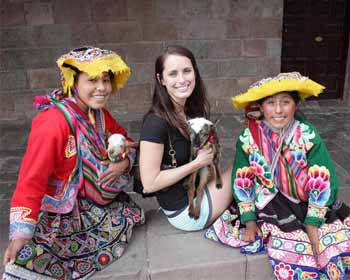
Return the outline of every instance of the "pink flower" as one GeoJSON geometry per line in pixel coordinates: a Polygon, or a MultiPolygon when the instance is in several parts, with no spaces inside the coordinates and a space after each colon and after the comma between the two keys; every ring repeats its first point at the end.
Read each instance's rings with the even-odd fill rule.
{"type": "Polygon", "coordinates": [[[278,280],[284,280],[284,279],[288,280],[292,280],[293,278],[294,272],[291,267],[290,265],[285,264],[282,262],[279,263],[279,264],[274,267],[274,273],[278,280]]]}

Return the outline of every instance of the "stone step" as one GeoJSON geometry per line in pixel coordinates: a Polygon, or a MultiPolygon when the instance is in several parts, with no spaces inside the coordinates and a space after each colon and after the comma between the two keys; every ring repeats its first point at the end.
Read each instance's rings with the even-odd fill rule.
{"type": "Polygon", "coordinates": [[[130,244],[122,258],[111,265],[102,271],[95,274],[91,279],[99,280],[106,279],[127,280],[125,279],[156,280],[176,280],[180,279],[185,280],[210,280],[219,279],[223,280],[234,279],[273,279],[272,273],[268,259],[266,255],[262,254],[251,256],[240,254],[239,249],[235,249],[204,239],[204,231],[192,232],[186,232],[180,231],[174,228],[168,223],[163,214],[156,210],[149,210],[146,216],[147,221],[145,225],[134,229],[134,233],[130,244]]]}

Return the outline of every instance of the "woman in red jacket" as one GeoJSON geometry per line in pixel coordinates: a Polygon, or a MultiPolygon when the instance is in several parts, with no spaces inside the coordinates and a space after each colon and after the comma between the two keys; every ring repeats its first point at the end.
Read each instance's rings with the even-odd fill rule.
{"type": "Polygon", "coordinates": [[[47,277],[62,279],[85,279],[121,256],[126,247],[134,225],[144,222],[144,212],[122,190],[129,181],[129,172],[135,157],[135,151],[130,148],[118,162],[107,162],[106,139],[113,133],[121,133],[130,141],[124,129],[118,124],[104,107],[110,95],[124,85],[130,74],[130,69],[118,55],[112,51],[91,47],[84,47],[70,52],[60,57],[57,62],[62,74],[62,90],[56,90],[48,96],[34,98],[34,103],[41,112],[33,120],[27,148],[20,170],[17,186],[11,202],[10,219],[10,243],[4,255],[5,274],[3,279],[39,279],[47,277]]]}

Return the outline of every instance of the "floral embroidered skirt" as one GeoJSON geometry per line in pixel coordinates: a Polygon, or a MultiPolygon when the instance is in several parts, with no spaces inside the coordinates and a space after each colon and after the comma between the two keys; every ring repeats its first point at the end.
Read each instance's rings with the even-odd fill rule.
{"type": "Polygon", "coordinates": [[[77,207],[69,214],[42,213],[33,238],[27,244],[18,254],[15,264],[5,266],[4,279],[65,279],[87,279],[95,272],[102,269],[115,260],[121,257],[131,237],[133,227],[144,223],[145,219],[143,210],[131,200],[127,194],[123,192],[118,195],[117,199],[107,206],[98,206],[83,198],[78,198],[77,207]]]}
{"type": "Polygon", "coordinates": [[[315,257],[307,234],[303,226],[303,221],[305,217],[307,209],[307,205],[293,204],[282,195],[277,195],[263,210],[258,213],[260,219],[258,223],[263,234],[263,240],[257,238],[256,242],[248,243],[241,240],[244,229],[240,224],[236,208],[227,209],[224,213],[205,233],[206,238],[210,239],[231,247],[240,248],[242,253],[253,253],[266,250],[276,279],[300,280],[305,279],[338,280],[347,279],[350,268],[350,209],[345,204],[337,202],[326,215],[326,223],[321,226],[318,231],[319,237],[320,254],[315,257]]]}

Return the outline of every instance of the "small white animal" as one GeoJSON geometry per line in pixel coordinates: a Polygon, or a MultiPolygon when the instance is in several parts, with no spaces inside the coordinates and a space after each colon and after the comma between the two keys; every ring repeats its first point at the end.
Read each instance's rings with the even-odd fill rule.
{"type": "Polygon", "coordinates": [[[125,152],[126,148],[126,138],[121,134],[115,133],[117,134],[112,134],[108,139],[108,146],[107,150],[108,156],[109,159],[114,162],[123,159],[122,154],[125,152]]]}

